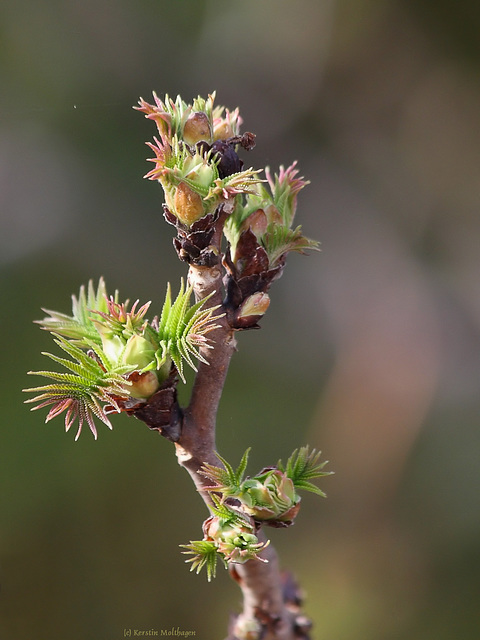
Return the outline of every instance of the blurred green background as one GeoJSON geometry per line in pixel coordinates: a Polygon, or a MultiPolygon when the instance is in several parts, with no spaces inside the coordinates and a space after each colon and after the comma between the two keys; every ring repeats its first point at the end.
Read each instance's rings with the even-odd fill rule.
{"type": "Polygon", "coordinates": [[[296,160],[311,185],[300,195],[299,220],[308,236],[321,240],[323,253],[291,257],[284,276],[272,289],[273,303],[260,331],[241,333],[219,415],[218,447],[234,464],[246,447],[252,445],[251,472],[287,456],[295,446],[307,443],[323,451],[336,475],[323,481],[328,501],[307,495],[296,526],[271,533],[285,566],[293,569],[306,593],[306,612],[314,619],[316,640],[474,640],[480,635],[480,429],[480,217],[480,5],[475,1],[313,0],[176,1],[150,0],[5,0],[0,6],[0,234],[2,355],[0,637],[9,640],[120,640],[126,629],[193,630],[201,640],[224,638],[230,612],[240,609],[240,593],[223,570],[212,584],[188,572],[177,544],[199,537],[206,512],[184,471],[176,463],[171,444],[132,419],[117,416],[113,433],[100,426],[97,443],[87,430],[77,444],[59,418],[44,426],[45,411],[30,413],[20,389],[38,382],[25,372],[47,366],[40,352],[52,348],[49,336],[32,324],[44,307],[69,312],[70,298],[87,279],[104,275],[111,291],[118,287],[123,297],[162,304],[167,279],[175,286],[185,271],[171,248],[172,229],[162,221],[160,187],[144,180],[154,126],[131,108],[141,95],[148,100],[153,90],[187,99],[217,90],[217,103],[241,109],[246,129],[257,133],[257,148],[245,158],[247,165],[276,167],[296,160]]]}

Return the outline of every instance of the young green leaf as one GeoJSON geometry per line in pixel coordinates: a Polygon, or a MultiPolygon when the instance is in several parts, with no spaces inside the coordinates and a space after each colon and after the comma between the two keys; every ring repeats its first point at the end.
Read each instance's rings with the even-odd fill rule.
{"type": "Polygon", "coordinates": [[[240,492],[244,475],[248,462],[248,458],[251,448],[248,448],[243,455],[237,470],[234,470],[232,466],[221,456],[217,452],[217,456],[224,466],[224,468],[208,464],[204,464],[200,472],[216,484],[210,489],[221,493],[225,497],[236,495],[240,492]]]}
{"type": "Polygon", "coordinates": [[[206,567],[208,583],[212,578],[216,578],[216,568],[218,556],[216,544],[213,541],[205,540],[199,541],[192,541],[188,544],[179,545],[179,546],[188,550],[181,552],[184,554],[191,554],[194,556],[184,561],[192,563],[190,570],[192,571],[196,570],[197,576],[204,567],[206,567]]]}
{"type": "Polygon", "coordinates": [[[102,342],[94,323],[94,312],[107,312],[108,308],[107,301],[107,294],[104,279],[100,278],[96,292],[92,280],[89,281],[87,291],[82,284],[78,298],[72,296],[72,316],[55,311],[43,309],[49,316],[36,323],[43,329],[70,339],[74,344],[88,348],[92,342],[101,346],[102,342]]]}
{"type": "Polygon", "coordinates": [[[56,344],[74,359],[74,362],[48,353],[44,354],[71,372],[33,371],[28,374],[39,375],[52,379],[55,383],[23,390],[29,392],[42,392],[38,395],[26,401],[28,403],[39,402],[33,409],[34,410],[53,404],[46,418],[46,422],[66,410],[65,427],[67,432],[74,422],[78,419],[78,428],[75,440],[80,436],[83,422],[86,421],[96,440],[97,432],[94,420],[95,416],[111,429],[113,428],[103,406],[107,404],[119,411],[117,400],[129,398],[128,383],[122,375],[133,369],[131,367],[111,365],[100,348],[96,346],[91,356],[59,335],[55,339],[56,344]]]}
{"type": "Polygon", "coordinates": [[[296,489],[302,489],[310,491],[325,498],[327,495],[309,480],[324,476],[330,475],[334,472],[323,471],[323,467],[329,462],[327,461],[319,463],[321,453],[315,450],[309,451],[309,447],[306,446],[294,451],[287,461],[285,468],[280,460],[277,465],[278,469],[285,472],[287,476],[291,479],[296,489]]]}
{"type": "Polygon", "coordinates": [[[160,345],[164,351],[169,354],[176,367],[181,378],[185,381],[183,370],[183,360],[195,370],[197,370],[191,356],[207,364],[207,361],[199,351],[200,347],[211,347],[205,335],[219,326],[214,323],[218,316],[213,316],[213,312],[219,307],[202,308],[211,296],[208,296],[190,307],[189,301],[192,294],[192,286],[186,289],[182,278],[179,293],[172,305],[170,284],[168,286],[166,296],[158,326],[158,332],[157,337],[160,345]]]}

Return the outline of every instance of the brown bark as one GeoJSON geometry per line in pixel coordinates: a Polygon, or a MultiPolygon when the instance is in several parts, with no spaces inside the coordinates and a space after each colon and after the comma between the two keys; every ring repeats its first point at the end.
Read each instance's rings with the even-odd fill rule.
{"type": "MultiPolygon", "coordinates": [[[[191,265],[189,272],[189,282],[192,286],[197,300],[212,294],[207,304],[218,307],[217,329],[208,334],[215,348],[202,347],[202,355],[207,359],[208,365],[200,361],[189,404],[183,411],[176,410],[171,413],[180,421],[179,437],[174,438],[178,463],[188,471],[197,489],[208,507],[211,503],[210,494],[203,489],[211,483],[200,471],[203,464],[208,463],[216,466],[220,464],[216,454],[215,436],[217,412],[231,358],[236,348],[235,332],[230,326],[226,315],[222,313],[222,271],[219,265],[211,267],[199,267],[191,265]]],[[[227,640],[236,640],[239,630],[245,622],[256,620],[262,627],[262,640],[309,640],[308,630],[304,632],[299,622],[301,618],[298,607],[293,607],[286,594],[275,549],[270,545],[259,554],[267,561],[251,560],[243,564],[233,564],[230,569],[231,576],[239,585],[242,591],[244,604],[243,612],[233,620],[227,640]]],[[[261,529],[257,534],[260,541],[267,541],[261,529]]],[[[148,423],[144,413],[138,417],[148,423]]],[[[168,432],[158,429],[167,437],[168,432]]]]}
{"type": "MultiPolygon", "coordinates": [[[[200,363],[189,405],[184,412],[181,436],[176,445],[178,462],[187,469],[208,506],[210,500],[208,492],[202,491],[202,487],[207,486],[210,482],[198,471],[205,462],[218,466],[219,462],[216,456],[215,437],[217,412],[231,358],[236,348],[236,340],[225,315],[218,322],[219,326],[212,335],[215,349],[207,350],[202,354],[208,359],[209,364],[200,363]]],[[[267,628],[267,635],[263,636],[263,640],[297,640],[302,637],[295,634],[295,617],[287,608],[284,596],[277,553],[270,544],[260,555],[269,561],[265,563],[258,560],[251,560],[243,564],[234,565],[232,576],[238,583],[243,593],[244,607],[241,617],[246,620],[257,619],[267,628]]],[[[192,267],[189,272],[189,282],[193,286],[196,298],[200,299],[215,291],[209,302],[212,306],[221,303],[222,274],[220,268],[192,267]]],[[[259,541],[266,541],[265,535],[259,530],[259,541]]]]}

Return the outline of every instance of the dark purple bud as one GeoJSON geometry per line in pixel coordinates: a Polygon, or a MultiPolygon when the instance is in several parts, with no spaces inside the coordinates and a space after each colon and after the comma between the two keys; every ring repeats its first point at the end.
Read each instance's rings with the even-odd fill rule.
{"type": "Polygon", "coordinates": [[[222,140],[217,140],[211,145],[212,155],[218,163],[217,166],[218,172],[221,179],[238,172],[242,171],[243,167],[243,161],[240,159],[233,146],[227,142],[222,140]]]}

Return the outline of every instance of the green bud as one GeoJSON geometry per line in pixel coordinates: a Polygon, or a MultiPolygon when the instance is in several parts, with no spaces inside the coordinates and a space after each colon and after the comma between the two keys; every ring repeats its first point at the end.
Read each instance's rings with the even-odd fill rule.
{"type": "Polygon", "coordinates": [[[242,488],[243,490],[240,498],[244,507],[247,507],[250,511],[254,510],[257,505],[268,507],[274,507],[274,502],[273,497],[269,489],[259,480],[252,478],[251,480],[247,480],[243,483],[242,488]]]}
{"type": "Polygon", "coordinates": [[[236,536],[229,536],[217,541],[217,550],[224,556],[227,561],[239,563],[243,563],[253,558],[256,558],[259,550],[259,546],[258,539],[254,534],[242,533],[236,536]]]}
{"type": "Polygon", "coordinates": [[[293,482],[286,474],[276,469],[269,472],[264,482],[266,487],[282,501],[296,502],[297,498],[293,482]]]}
{"type": "Polygon", "coordinates": [[[293,481],[277,469],[272,469],[257,478],[249,479],[242,484],[242,491],[240,495],[243,510],[257,520],[274,520],[282,522],[290,522],[298,511],[300,498],[296,493],[293,481]]]}
{"type": "Polygon", "coordinates": [[[150,342],[140,335],[133,335],[127,341],[122,358],[123,364],[128,364],[135,365],[137,369],[142,370],[152,365],[155,361],[155,350],[150,342]]]}
{"type": "Polygon", "coordinates": [[[271,504],[270,492],[261,481],[255,478],[249,478],[243,482],[241,486],[241,491],[238,496],[242,503],[243,508],[252,508],[258,504],[271,504]]]}
{"type": "Polygon", "coordinates": [[[234,521],[228,521],[223,518],[217,516],[213,516],[207,520],[205,524],[205,534],[210,538],[217,541],[222,540],[231,540],[237,537],[241,534],[249,533],[253,530],[246,521],[241,523],[234,521]]]}
{"type": "Polygon", "coordinates": [[[204,522],[204,528],[205,540],[210,540],[214,542],[217,548],[217,552],[221,554],[227,562],[235,562],[242,563],[254,558],[258,558],[258,554],[268,543],[260,543],[257,537],[253,532],[253,527],[244,516],[237,515],[232,511],[229,517],[212,516],[204,522]]]}
{"type": "Polygon", "coordinates": [[[99,327],[99,332],[102,338],[103,350],[108,359],[113,363],[118,363],[120,359],[125,346],[125,342],[119,335],[115,335],[110,331],[101,332],[103,331],[99,327]]]}
{"type": "Polygon", "coordinates": [[[143,398],[147,399],[157,391],[160,385],[157,375],[152,371],[142,373],[138,371],[135,371],[128,375],[127,379],[131,383],[128,389],[130,396],[137,398],[143,398]]]}
{"type": "Polygon", "coordinates": [[[213,165],[211,165],[204,161],[198,162],[198,156],[192,159],[192,167],[189,166],[190,162],[186,162],[184,172],[185,180],[188,180],[192,184],[190,185],[201,193],[208,193],[209,190],[212,184],[218,176],[218,173],[213,165]]]}

